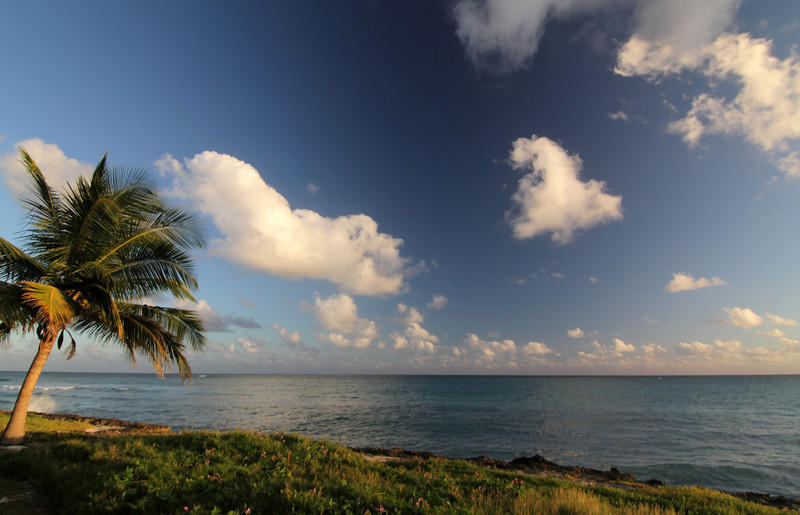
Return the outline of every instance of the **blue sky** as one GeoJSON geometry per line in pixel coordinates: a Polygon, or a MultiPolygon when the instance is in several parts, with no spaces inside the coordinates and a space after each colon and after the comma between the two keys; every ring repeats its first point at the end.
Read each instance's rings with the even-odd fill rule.
{"type": "MultiPolygon", "coordinates": [[[[56,185],[87,171],[107,151],[112,164],[150,168],[166,196],[203,217],[211,245],[198,255],[198,308],[210,330],[207,351],[190,359],[195,372],[462,373],[575,374],[796,373],[800,364],[797,219],[800,178],[800,7],[796,2],[633,0],[458,0],[447,2],[288,2],[283,4],[187,2],[122,4],[41,2],[6,5],[0,24],[0,172],[0,235],[13,241],[25,218],[17,199],[25,181],[15,157],[16,146],[25,146],[56,185]]],[[[82,337],[74,360],[51,357],[47,370],[130,371],[119,349],[82,337]]],[[[34,337],[19,335],[1,352],[3,369],[26,369],[34,352],[34,337]]]]}

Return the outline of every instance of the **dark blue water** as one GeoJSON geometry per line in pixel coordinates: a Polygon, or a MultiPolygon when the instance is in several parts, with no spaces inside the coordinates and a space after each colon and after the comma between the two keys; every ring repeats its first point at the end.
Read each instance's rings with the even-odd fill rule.
{"type": "MultiPolygon", "coordinates": [[[[728,490],[749,490],[800,497],[800,376],[720,377],[561,377],[425,376],[296,376],[218,375],[198,376],[190,386],[173,377],[161,380],[151,375],[121,374],[51,374],[42,375],[31,409],[116,418],[169,425],[176,429],[201,428],[296,432],[355,446],[405,447],[455,457],[486,456],[506,460],[525,455],[541,454],[559,463],[604,468],[615,466],[642,479],[657,478],[672,484],[698,484],[728,490]]],[[[0,372],[0,408],[11,409],[23,374],[0,372]]]]}

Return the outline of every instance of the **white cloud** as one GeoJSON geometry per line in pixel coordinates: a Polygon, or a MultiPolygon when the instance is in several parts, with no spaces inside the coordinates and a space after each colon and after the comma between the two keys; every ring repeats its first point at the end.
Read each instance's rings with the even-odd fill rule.
{"type": "Polygon", "coordinates": [[[394,333],[389,336],[393,341],[393,349],[400,350],[408,348],[408,339],[400,333],[394,333]]]}
{"type": "Polygon", "coordinates": [[[685,45],[666,40],[633,36],[620,50],[616,71],[625,76],[642,75],[652,79],[686,70],[699,72],[714,83],[731,82],[738,86],[738,91],[732,99],[704,91],[693,98],[691,107],[684,117],[669,124],[667,130],[681,135],[688,145],[694,146],[707,134],[733,134],[740,135],[770,155],[778,168],[791,177],[800,177],[800,155],[796,149],[800,133],[800,59],[794,53],[782,60],[774,56],[771,41],[746,34],[724,33],[699,45],[685,45]]]}
{"type": "Polygon", "coordinates": [[[627,122],[629,119],[628,115],[623,111],[622,112],[621,110],[613,113],[608,113],[608,116],[611,120],[627,122]]]}
{"type": "Polygon", "coordinates": [[[733,353],[740,353],[743,349],[742,343],[738,340],[733,339],[728,341],[716,340],[715,345],[720,349],[726,352],[733,353]]]}
{"type": "Polygon", "coordinates": [[[678,348],[678,352],[682,354],[693,355],[705,355],[709,354],[714,350],[711,346],[698,341],[695,341],[690,343],[684,342],[680,342],[678,348]]]}
{"type": "Polygon", "coordinates": [[[420,351],[431,353],[435,352],[435,345],[439,342],[439,338],[431,333],[421,326],[424,321],[424,316],[415,308],[401,303],[397,305],[397,312],[404,316],[393,321],[406,325],[406,327],[403,332],[394,332],[389,336],[393,341],[393,348],[397,350],[409,348],[420,351]]]}
{"type": "MultiPolygon", "coordinates": [[[[94,169],[94,165],[84,163],[72,158],[68,158],[56,144],[45,143],[42,139],[35,138],[17,142],[15,146],[24,148],[31,156],[38,166],[51,186],[58,190],[62,190],[67,182],[72,183],[80,176],[90,177],[94,169]]],[[[30,183],[29,175],[21,163],[17,152],[0,157],[0,171],[3,175],[8,189],[16,197],[27,194],[30,183]]]]}
{"type": "Polygon", "coordinates": [[[397,320],[397,321],[406,325],[409,325],[413,323],[417,323],[420,324],[424,322],[424,318],[422,314],[414,307],[410,307],[402,303],[397,305],[397,312],[403,316],[403,318],[397,320]]]}
{"type": "Polygon", "coordinates": [[[567,335],[571,338],[576,339],[581,338],[585,336],[585,334],[583,330],[579,328],[575,328],[573,329],[568,329],[567,331],[567,335]]]}
{"type": "Polygon", "coordinates": [[[617,3],[623,3],[619,0],[459,0],[454,6],[452,11],[456,24],[456,34],[465,48],[467,55],[478,69],[499,73],[505,73],[525,67],[536,51],[547,20],[554,17],[562,18],[594,10],[617,3]]]}
{"type": "Polygon", "coordinates": [[[516,353],[517,347],[513,340],[507,339],[500,341],[493,340],[489,341],[480,339],[475,333],[468,333],[465,342],[474,350],[480,352],[480,359],[486,361],[493,361],[499,357],[507,357],[516,353]]]}
{"type": "Polygon", "coordinates": [[[316,195],[319,191],[320,190],[319,186],[312,182],[307,183],[307,191],[313,195],[316,195]]]}
{"type": "Polygon", "coordinates": [[[552,275],[555,278],[560,279],[564,279],[566,278],[565,274],[558,272],[553,272],[552,275]]]}
{"type": "Polygon", "coordinates": [[[290,332],[285,328],[282,327],[277,324],[273,324],[273,328],[278,332],[285,344],[297,345],[301,344],[301,337],[298,331],[290,332]]]}
{"type": "MultiPolygon", "coordinates": [[[[253,354],[257,354],[261,352],[261,348],[250,340],[245,338],[238,338],[237,341],[241,346],[243,350],[247,353],[253,354]]],[[[231,348],[233,349],[233,345],[231,348]]]]}
{"type": "Polygon", "coordinates": [[[589,282],[592,284],[597,284],[599,283],[599,279],[593,276],[592,275],[589,279],[589,282]]]}
{"type": "Polygon", "coordinates": [[[553,350],[543,343],[531,341],[526,345],[522,348],[523,354],[539,356],[543,355],[552,354],[553,350]]]}
{"type": "Polygon", "coordinates": [[[591,352],[579,352],[579,358],[584,362],[600,362],[605,363],[618,362],[625,359],[627,354],[635,353],[636,349],[634,345],[628,344],[619,338],[614,338],[611,345],[602,345],[596,339],[590,344],[594,350],[591,352]]]}
{"type": "Polygon", "coordinates": [[[572,240],[576,232],[600,224],[622,219],[622,197],[605,193],[605,182],[592,179],[585,182],[581,181],[579,175],[582,163],[578,156],[571,156],[555,142],[547,138],[534,135],[530,138],[519,138],[514,142],[510,158],[515,169],[530,169],[519,181],[519,187],[512,197],[513,206],[506,216],[513,230],[514,237],[518,239],[532,238],[540,234],[551,233],[553,242],[564,244],[572,240]]]}
{"type": "Polygon", "coordinates": [[[777,338],[781,338],[786,336],[784,332],[780,329],[776,328],[769,331],[765,331],[758,333],[767,336],[775,337],[777,338]]]}
{"type": "Polygon", "coordinates": [[[772,324],[782,326],[793,326],[798,325],[796,321],[792,319],[782,317],[777,315],[766,313],[765,316],[770,320],[772,324]]]}
{"type": "Polygon", "coordinates": [[[404,335],[411,347],[417,350],[431,353],[435,351],[435,345],[439,340],[438,336],[433,335],[424,328],[419,323],[413,322],[404,330],[404,335]]]}
{"type": "Polygon", "coordinates": [[[357,307],[352,297],[345,294],[337,294],[324,299],[316,295],[314,304],[311,308],[321,327],[330,333],[318,335],[318,339],[329,342],[341,347],[352,347],[362,349],[368,347],[378,334],[375,322],[358,316],[357,307]]]}
{"type": "Polygon", "coordinates": [[[626,343],[622,340],[618,338],[613,338],[614,346],[614,351],[619,355],[625,353],[629,353],[637,351],[634,345],[626,343]]]}
{"type": "Polygon", "coordinates": [[[600,11],[606,8],[616,6],[633,7],[636,20],[634,36],[640,39],[660,41],[674,49],[674,53],[683,53],[709,42],[731,23],[740,0],[708,0],[701,2],[690,0],[459,0],[453,7],[453,14],[456,24],[456,34],[464,47],[467,55],[478,69],[499,73],[505,73],[524,68],[535,54],[547,21],[600,11]]]}
{"type": "Polygon", "coordinates": [[[667,352],[661,345],[651,343],[649,344],[642,345],[642,351],[645,355],[649,356],[653,356],[657,354],[663,354],[667,352]]]}
{"type": "Polygon", "coordinates": [[[399,250],[402,240],[378,231],[378,224],[367,215],[359,214],[329,218],[307,209],[292,209],[286,199],[266,182],[254,167],[232,156],[206,151],[180,163],[168,155],[157,162],[157,166],[174,180],[174,195],[189,200],[194,208],[210,217],[223,236],[212,242],[212,252],[235,263],[290,279],[311,278],[331,281],[347,292],[363,295],[388,295],[403,292],[409,271],[408,259],[400,256],[399,250]]]}
{"type": "Polygon", "coordinates": [[[448,303],[448,299],[443,295],[433,295],[432,300],[427,303],[427,307],[431,309],[440,310],[446,307],[448,303]]]}
{"type": "Polygon", "coordinates": [[[699,289],[727,284],[721,278],[717,277],[706,278],[702,277],[695,279],[691,274],[675,273],[672,280],[666,285],[665,290],[672,293],[676,292],[696,290],[699,289]]]}
{"type": "Polygon", "coordinates": [[[733,325],[745,328],[747,329],[761,326],[763,322],[763,318],[748,308],[743,308],[736,307],[732,308],[723,308],[728,314],[729,318],[729,322],[733,325]]]}
{"type": "Polygon", "coordinates": [[[800,352],[800,340],[791,339],[786,337],[780,338],[781,346],[788,352],[800,352]]]}

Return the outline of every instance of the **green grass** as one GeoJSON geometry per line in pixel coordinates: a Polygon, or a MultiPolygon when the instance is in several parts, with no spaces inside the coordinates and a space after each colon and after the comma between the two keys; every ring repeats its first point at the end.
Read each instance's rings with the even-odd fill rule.
{"type": "MultiPolygon", "coordinates": [[[[26,432],[31,434],[42,433],[62,433],[83,432],[93,427],[91,423],[75,420],[53,419],[52,420],[33,413],[29,413],[26,419],[26,432]]],[[[10,417],[9,413],[0,412],[0,427],[5,429],[10,417]]]]}
{"type": "Polygon", "coordinates": [[[239,513],[309,513],[632,513],[636,514],[685,513],[775,513],[779,510],[745,502],[719,492],[700,488],[632,486],[626,488],[590,487],[574,482],[488,469],[462,461],[417,458],[383,463],[371,461],[343,446],[291,435],[267,435],[245,432],[190,432],[179,434],[121,436],[57,435],[47,432],[30,434],[30,447],[19,453],[0,453],[0,478],[31,482],[57,513],[239,513]]]}

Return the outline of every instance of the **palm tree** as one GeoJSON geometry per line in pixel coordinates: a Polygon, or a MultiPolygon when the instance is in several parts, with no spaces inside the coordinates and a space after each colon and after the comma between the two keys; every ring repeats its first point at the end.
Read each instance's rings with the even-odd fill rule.
{"type": "Polygon", "coordinates": [[[31,213],[23,234],[25,251],[0,238],[0,342],[7,342],[10,333],[35,331],[39,341],[38,350],[20,389],[10,420],[0,440],[0,445],[22,442],[28,406],[38,378],[53,347],[61,348],[67,334],[70,339],[69,360],[77,347],[71,330],[120,344],[135,365],[137,355],[149,358],[159,376],[174,365],[183,378],[191,378],[191,370],[184,354],[187,344],[197,351],[206,345],[201,321],[193,311],[144,304],[146,296],[164,294],[194,300],[190,292],[197,288],[190,251],[205,244],[193,216],[163,204],[144,171],[107,169],[105,155],[96,167],[90,180],[81,177],[61,193],[53,189],[28,153],[19,148],[20,159],[33,181],[31,196],[22,200],[31,213]]]}

